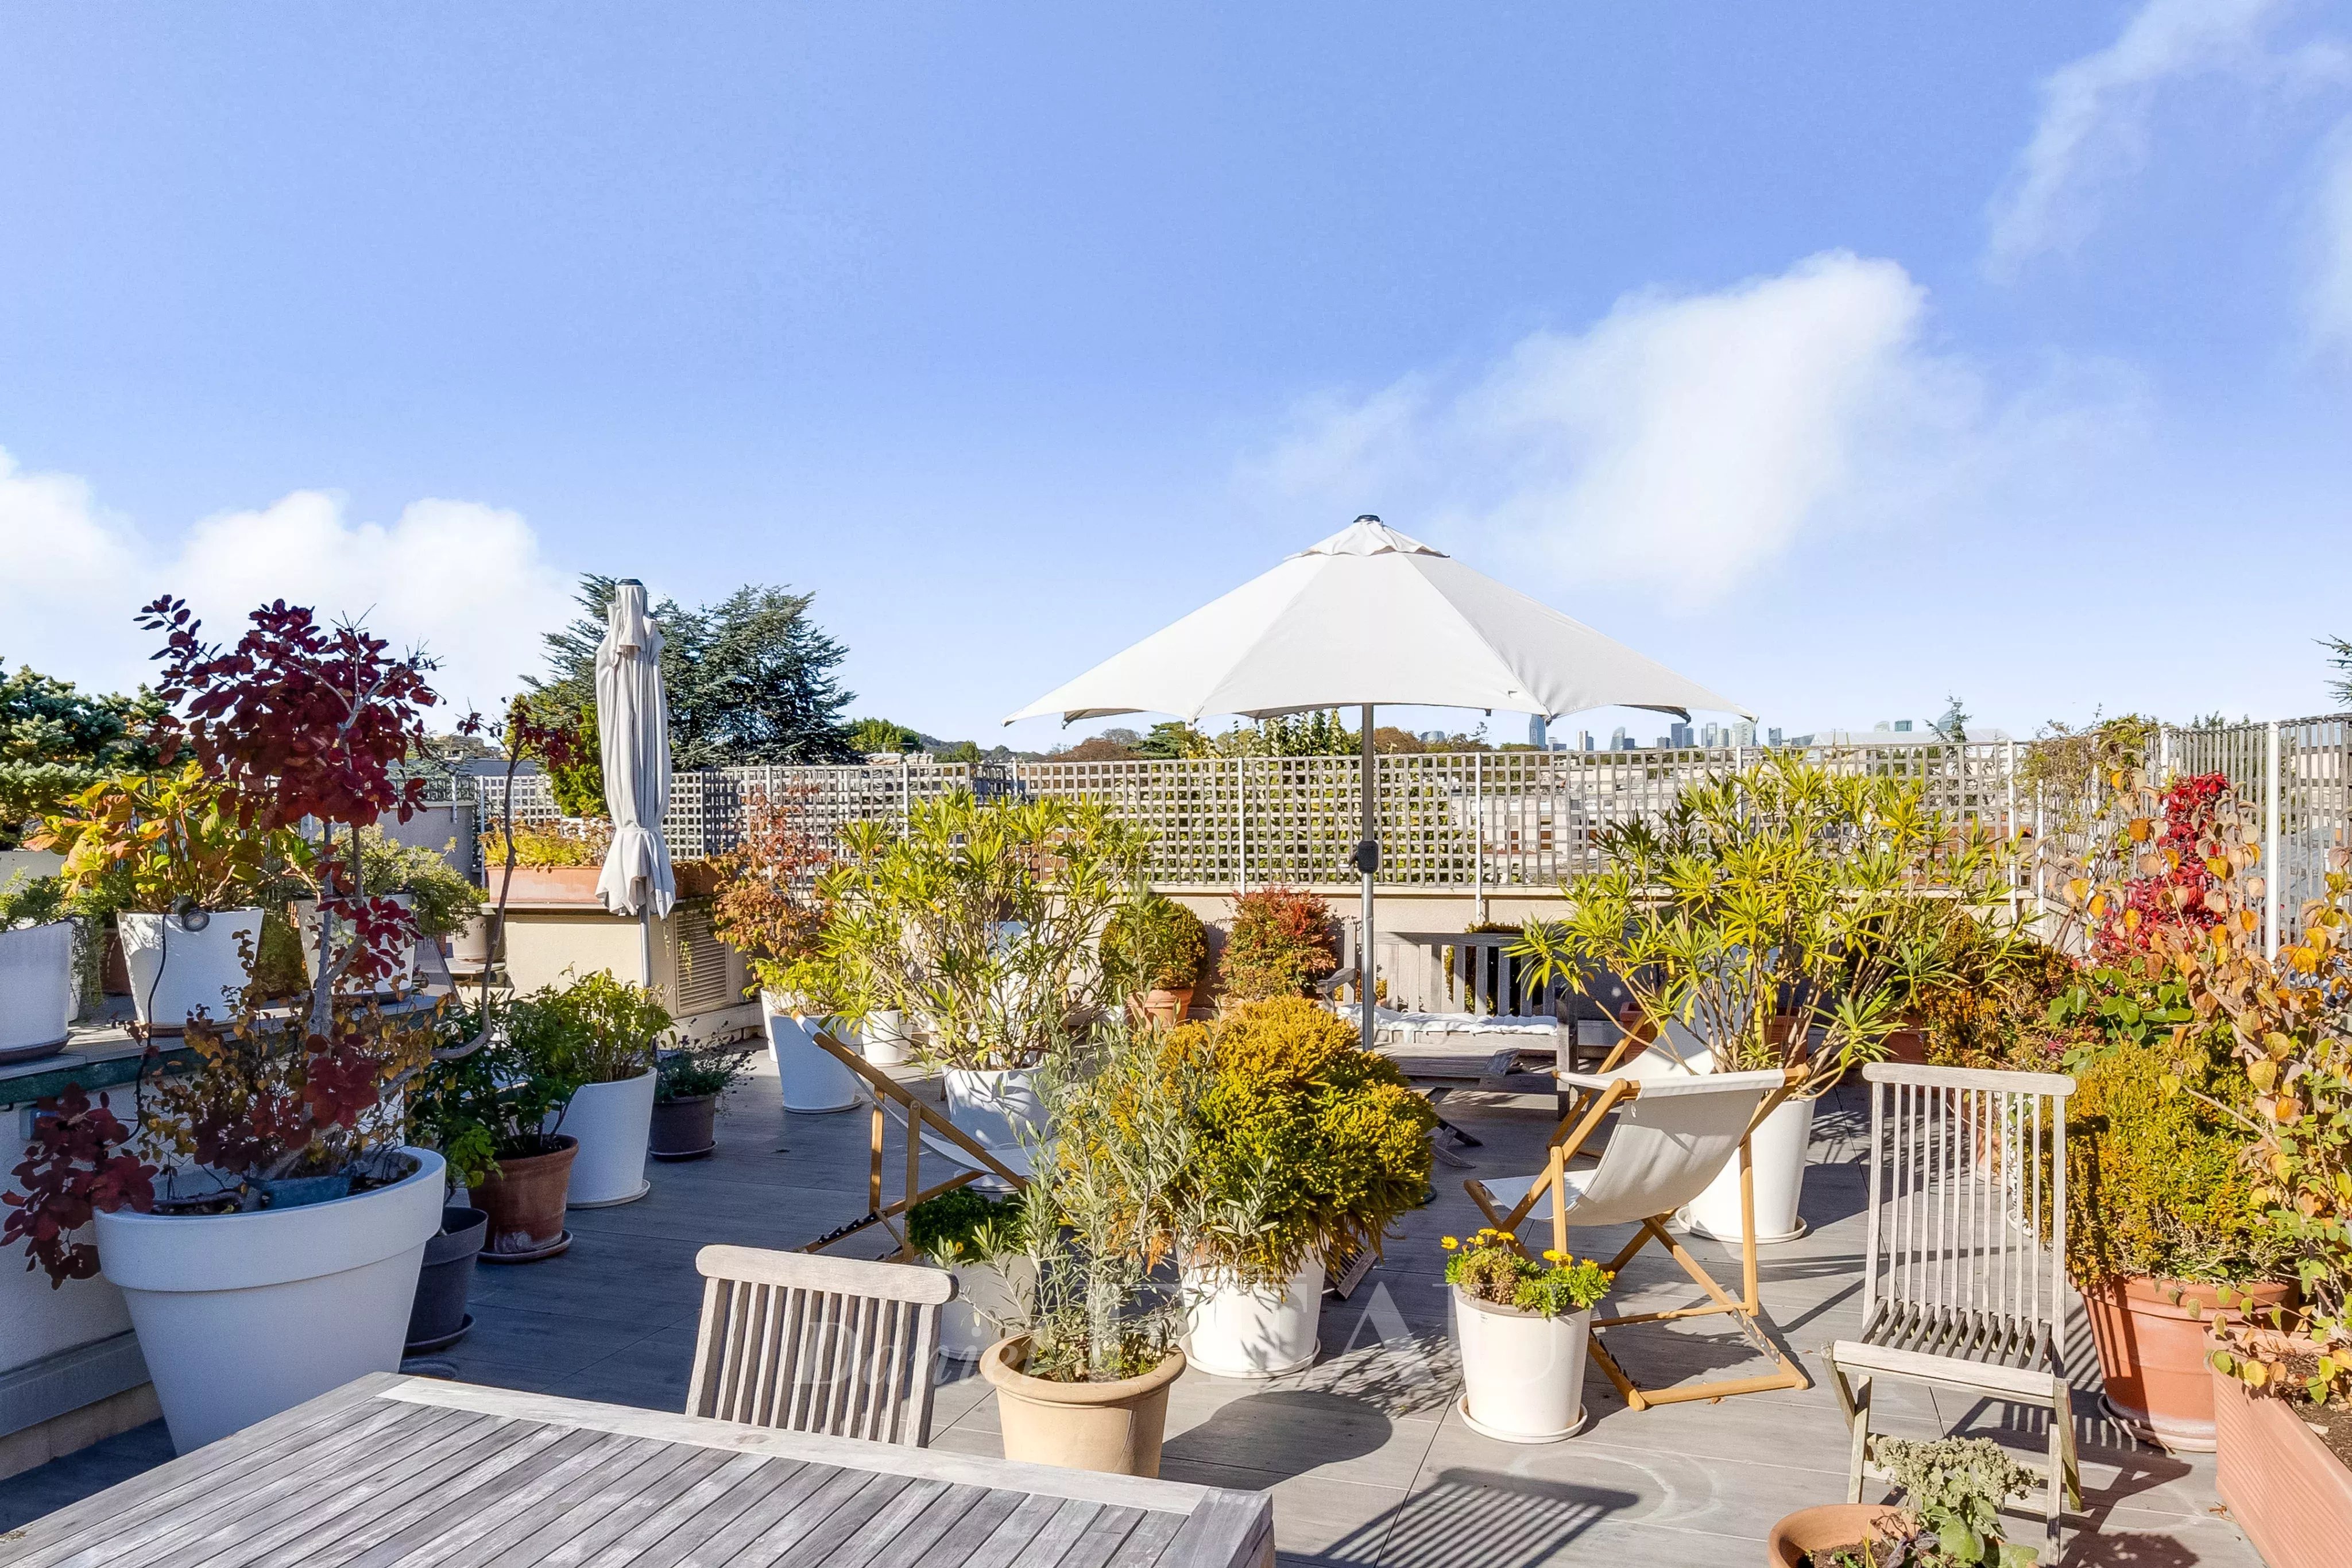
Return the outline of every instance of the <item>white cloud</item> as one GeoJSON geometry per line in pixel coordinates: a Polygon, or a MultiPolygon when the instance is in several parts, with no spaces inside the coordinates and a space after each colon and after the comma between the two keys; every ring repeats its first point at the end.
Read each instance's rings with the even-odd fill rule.
{"type": "Polygon", "coordinates": [[[433,684],[455,706],[491,708],[541,660],[540,634],[569,616],[569,577],[546,559],[532,528],[520,514],[473,502],[428,498],[411,503],[390,525],[352,520],[342,497],[319,491],[295,491],[268,507],[205,517],[163,549],[95,504],[88,483],[71,475],[26,473],[0,450],[0,656],[99,688],[125,689],[146,676],[153,639],[131,623],[137,608],[165,591],[187,600],[215,640],[232,641],[253,606],[278,598],[314,607],[324,618],[359,618],[401,650],[419,645],[442,664],[433,684]]]}
{"type": "Polygon", "coordinates": [[[2352,351],[2352,119],[2338,125],[2326,148],[2313,210],[2315,256],[2305,296],[2306,313],[2313,334],[2322,343],[2352,351]]]}
{"type": "Polygon", "coordinates": [[[2137,170],[2147,156],[2149,119],[2160,92],[2168,86],[2205,73],[2224,73],[2263,88],[2344,77],[2346,52],[2333,40],[2317,40],[2281,54],[2266,47],[2265,33],[2287,7],[2282,0],[2151,0],[2130,19],[2113,45],[2060,68],[2042,81],[2041,117],[2006,186],[1993,203],[1988,261],[1996,272],[2005,272],[2036,253],[2072,246],[2095,223],[2097,187],[2137,170]]]}
{"type": "Polygon", "coordinates": [[[2003,422],[1967,369],[1920,347],[1926,293],[1896,263],[1835,252],[1810,257],[1783,273],[1706,295],[1632,295],[1585,332],[1536,331],[1454,390],[1418,375],[1353,403],[1328,399],[1303,411],[1292,436],[1245,470],[1244,484],[1292,502],[1312,499],[1332,514],[1383,509],[1402,528],[1531,553],[1563,573],[1672,589],[1675,602],[1696,608],[1713,601],[1808,538],[1885,515],[1903,516],[1949,486],[1958,471],[1981,466],[2003,422]]]}

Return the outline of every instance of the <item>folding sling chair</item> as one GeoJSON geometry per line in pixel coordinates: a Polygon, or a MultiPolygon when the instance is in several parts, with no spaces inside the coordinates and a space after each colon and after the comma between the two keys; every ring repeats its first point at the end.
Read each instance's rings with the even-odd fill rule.
{"type": "Polygon", "coordinates": [[[1808,1375],[1769,1333],[1760,1301],[1748,1135],[1801,1078],[1801,1071],[1670,1075],[1644,1078],[1622,1070],[1605,1074],[1560,1074],[1562,1082],[1580,1091],[1580,1111],[1552,1136],[1545,1169],[1530,1176],[1465,1183],[1490,1225],[1513,1236],[1529,1218],[1550,1219],[1553,1248],[1567,1253],[1570,1228],[1639,1224],[1639,1233],[1605,1266],[1615,1273],[1653,1240],[1665,1249],[1712,1301],[1697,1305],[1593,1320],[1592,1329],[1725,1313],[1735,1315],[1744,1338],[1779,1366],[1770,1374],[1651,1391],[1637,1386],[1593,1333],[1590,1352],[1632,1408],[1810,1385],[1808,1375]],[[1742,1295],[1730,1295],[1664,1227],[1675,1212],[1702,1193],[1736,1155],[1739,1161],[1743,1218],[1742,1295]],[[1595,1166],[1571,1171],[1568,1166],[1613,1112],[1619,1120],[1595,1166]]]}
{"type": "Polygon", "coordinates": [[[898,1259],[910,1260],[917,1253],[895,1222],[917,1203],[983,1179],[1010,1191],[1028,1186],[1027,1172],[1014,1168],[947,1120],[940,1112],[874,1067],[828,1032],[820,1029],[812,1034],[816,1045],[840,1060],[862,1082],[872,1105],[867,1212],[798,1249],[805,1253],[819,1252],[879,1223],[899,1244],[898,1259]],[[902,1194],[897,1200],[885,1204],[885,1134],[888,1122],[898,1121],[906,1131],[902,1194]],[[921,1185],[920,1160],[926,1151],[959,1167],[956,1175],[926,1187],[921,1185]]]}
{"type": "Polygon", "coordinates": [[[2042,1410],[2048,1419],[2044,1563],[2059,1563],[2063,1509],[2081,1505],[2069,1385],[2061,1357],[2067,1334],[2065,1105],[2075,1082],[2061,1074],[1931,1067],[1884,1062],[1864,1066],[1872,1104],[1872,1155],[1861,1336],[1833,1343],[1827,1358],[1851,1433],[1848,1501],[1860,1502],[1865,1479],[1884,1479],[1871,1427],[1871,1384],[1877,1378],[1925,1384],[2042,1410]]]}

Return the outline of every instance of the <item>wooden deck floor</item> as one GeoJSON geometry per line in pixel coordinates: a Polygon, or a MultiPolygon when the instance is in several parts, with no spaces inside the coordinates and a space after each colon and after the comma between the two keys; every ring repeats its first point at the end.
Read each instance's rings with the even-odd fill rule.
{"type": "MultiPolygon", "coordinates": [[[[1786,1511],[1843,1498],[1845,1432],[1828,1386],[1631,1412],[1595,1370],[1587,1378],[1592,1426],[1576,1439],[1542,1448],[1508,1445],[1475,1435],[1458,1417],[1435,1237],[1476,1227],[1460,1177],[1528,1170],[1551,1121],[1549,1100],[1455,1093],[1445,1113],[1486,1141],[1471,1172],[1439,1170],[1439,1200],[1402,1222],[1403,1236],[1349,1302],[1325,1301],[1322,1359],[1307,1373],[1263,1385],[1189,1373],[1173,1389],[1164,1472],[1171,1479],[1273,1491],[1282,1561],[1365,1568],[1533,1568],[1545,1563],[1736,1564],[1760,1561],[1763,1534],[1786,1511]]],[[[794,1246],[863,1211],[866,1124],[862,1115],[786,1116],[765,1073],[737,1091],[721,1119],[719,1153],[698,1163],[654,1167],[651,1196],[626,1207],[572,1213],[576,1245],[561,1260],[478,1273],[473,1333],[442,1356],[467,1380],[664,1409],[682,1409],[698,1296],[691,1258],[707,1242],[794,1246]]],[[[2210,1461],[2140,1448],[2097,1416],[2095,1364],[2076,1320],[2077,1416],[2088,1512],[2069,1533],[2068,1561],[2163,1568],[2259,1568],[2259,1557],[2217,1506],[2210,1461]]],[[[1804,1205],[1811,1233],[1765,1253],[1766,1300],[1788,1341],[1818,1378],[1823,1347],[1856,1329],[1864,1186],[1852,1113],[1832,1103],[1818,1120],[1804,1205]]],[[[170,1456],[157,1426],[0,1483],[1,1530],[170,1456]]],[[[1637,1380],[1659,1384],[1761,1364],[1716,1319],[1619,1331],[1611,1342],[1637,1380]]],[[[1880,1391],[1883,1427],[1918,1437],[1955,1428],[2011,1438],[2030,1454],[2044,1447],[2037,1430],[2001,1431],[2003,1411],[1909,1389],[1880,1391]]],[[[993,1404],[984,1385],[966,1375],[940,1390],[935,1446],[979,1453],[999,1452],[993,1404]]],[[[1690,1289],[1665,1258],[1651,1251],[1629,1270],[1621,1301],[1675,1305],[1690,1289]]],[[[1693,1240],[1693,1251],[1734,1279],[1736,1260],[1712,1243],[1693,1240]]],[[[1598,1252],[1614,1249],[1614,1231],[1579,1236],[1598,1252]]],[[[2019,1515],[2021,1540],[2038,1540],[2039,1522],[2019,1515]]]]}

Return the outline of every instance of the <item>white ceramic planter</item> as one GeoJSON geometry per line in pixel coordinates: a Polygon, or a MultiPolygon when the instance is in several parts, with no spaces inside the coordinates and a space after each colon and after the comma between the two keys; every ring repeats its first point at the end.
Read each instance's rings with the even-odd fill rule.
{"type": "Polygon", "coordinates": [[[217,1216],[97,1215],[96,1236],[103,1277],[121,1288],[176,1450],[184,1454],[367,1374],[398,1370],[425,1243],[439,1231],[445,1184],[444,1162],[436,1153],[411,1148],[419,1167],[402,1182],[345,1198],[292,1208],[217,1216]]]}
{"type": "Polygon", "coordinates": [[[952,1362],[976,1362],[987,1347],[1018,1330],[1029,1316],[1027,1306],[1034,1298],[1034,1262],[1024,1257],[1012,1257],[994,1263],[959,1264],[949,1270],[958,1280],[958,1294],[942,1308],[940,1354],[952,1362]]]}
{"type": "Polygon", "coordinates": [[[1285,1290],[1246,1289],[1222,1270],[1184,1269],[1181,1279],[1189,1321],[1184,1348],[1191,1365],[1216,1376],[1260,1379],[1279,1376],[1310,1366],[1319,1348],[1318,1327],[1326,1266],[1318,1257],[1294,1275],[1285,1290]]]}
{"type": "Polygon", "coordinates": [[[846,1111],[857,1103],[856,1074],[841,1061],[816,1044],[814,1038],[814,1021],[792,1014],[773,993],[761,992],[772,1059],[777,1070],[783,1106],[788,1113],[814,1113],[846,1111]]]}
{"type": "MultiPolygon", "coordinates": [[[[306,971],[314,983],[320,972],[320,922],[317,901],[304,898],[294,902],[306,971]]],[[[414,981],[416,944],[413,938],[403,945],[391,973],[363,989],[371,992],[409,988],[414,981]]],[[[338,953],[350,946],[352,935],[348,923],[339,923],[337,946],[338,953]]],[[[404,910],[413,911],[414,898],[408,894],[382,894],[404,910]]],[[[362,994],[363,988],[355,981],[347,977],[337,988],[339,994],[362,994]]]]}
{"type": "Polygon", "coordinates": [[[908,1060],[910,1041],[902,1012],[897,1009],[881,1009],[869,1014],[860,1033],[861,1048],[867,1061],[873,1065],[886,1067],[903,1065],[908,1060]]]}
{"type": "Polygon", "coordinates": [[[578,1148],[571,1171],[566,1207],[597,1207],[626,1204],[643,1197],[651,1189],[646,1173],[656,1073],[651,1070],[629,1080],[582,1085],[573,1094],[559,1123],[551,1117],[546,1128],[578,1139],[578,1148]]]}
{"type": "Polygon", "coordinates": [[[75,925],[68,920],[26,928],[0,931],[0,1061],[16,1052],[32,1053],[64,1043],[74,1009],[73,959],[75,925]]]}
{"type": "MultiPolygon", "coordinates": [[[[950,1068],[942,1073],[950,1122],[989,1151],[1003,1166],[1026,1177],[1031,1172],[1031,1152],[1022,1139],[1040,1140],[1045,1134],[1048,1117],[1037,1088],[1038,1068],[988,1071],[950,1068]]],[[[1007,1191],[1008,1184],[988,1173],[973,1185],[989,1191],[1007,1191]]]]}
{"type": "Polygon", "coordinates": [[[226,1017],[249,978],[243,952],[258,950],[263,912],[254,908],[209,912],[200,930],[184,930],[177,916],[126,912],[116,916],[139,1022],[163,1031],[176,1032],[200,1009],[216,1020],[226,1017]]]}
{"type": "MultiPolygon", "coordinates": [[[[1802,1236],[1807,1228],[1799,1212],[1814,1109],[1812,1100],[1784,1100],[1750,1135],[1755,1220],[1759,1245],[1790,1241],[1802,1236]]],[[[1683,1210],[1685,1224],[1695,1234],[1737,1245],[1742,1241],[1738,1159],[1736,1155],[1706,1189],[1683,1210]]]]}
{"type": "Polygon", "coordinates": [[[1582,1393],[1591,1309],[1550,1318],[1479,1301],[1452,1290],[1455,1340],[1463,1368],[1465,1393],[1460,1408],[1465,1422],[1480,1434],[1509,1442],[1535,1444],[1560,1441],[1581,1430],[1586,1421],[1582,1393]]]}

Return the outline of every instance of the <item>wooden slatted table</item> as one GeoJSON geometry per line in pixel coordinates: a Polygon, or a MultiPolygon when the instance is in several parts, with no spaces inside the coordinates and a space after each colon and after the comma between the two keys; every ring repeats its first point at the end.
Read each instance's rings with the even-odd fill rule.
{"type": "Polygon", "coordinates": [[[688,1416],[436,1380],[375,1374],[0,1537],[0,1565],[16,1568],[118,1568],[201,1563],[209,1568],[418,1568],[432,1564],[534,1568],[1272,1568],[1272,1502],[1263,1494],[1009,1462],[983,1457],[755,1428],[688,1416]]]}

